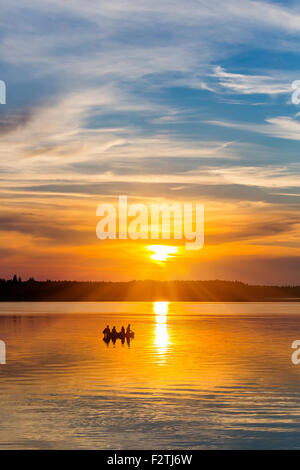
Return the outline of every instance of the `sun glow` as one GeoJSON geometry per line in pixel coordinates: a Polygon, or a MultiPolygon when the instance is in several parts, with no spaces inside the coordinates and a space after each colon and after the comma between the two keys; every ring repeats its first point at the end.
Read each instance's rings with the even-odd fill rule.
{"type": "Polygon", "coordinates": [[[154,254],[150,255],[151,259],[158,261],[165,261],[173,255],[177,253],[179,249],[175,246],[156,245],[152,245],[147,247],[148,250],[153,252],[154,254]]]}

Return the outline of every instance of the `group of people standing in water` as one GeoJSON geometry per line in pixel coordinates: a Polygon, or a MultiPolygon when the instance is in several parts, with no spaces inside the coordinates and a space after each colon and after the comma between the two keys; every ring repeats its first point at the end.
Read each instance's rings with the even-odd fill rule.
{"type": "Polygon", "coordinates": [[[114,325],[111,331],[109,325],[107,325],[107,326],[103,331],[104,336],[108,337],[109,336],[115,336],[119,335],[126,336],[130,336],[132,332],[130,326],[132,325],[128,324],[126,331],[124,326],[121,327],[121,331],[119,332],[117,332],[116,328],[114,325]]]}

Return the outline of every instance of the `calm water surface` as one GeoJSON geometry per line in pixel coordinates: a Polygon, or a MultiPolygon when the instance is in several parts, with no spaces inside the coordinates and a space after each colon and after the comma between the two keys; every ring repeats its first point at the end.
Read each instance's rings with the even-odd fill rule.
{"type": "Polygon", "coordinates": [[[83,448],[114,449],[161,449],[300,448],[300,367],[291,363],[291,343],[300,337],[300,303],[226,303],[222,304],[188,303],[71,303],[0,303],[0,339],[5,341],[7,349],[7,365],[0,365],[0,448],[75,449],[83,448]],[[107,323],[118,328],[130,322],[137,336],[128,344],[103,342],[101,332],[107,323]]]}

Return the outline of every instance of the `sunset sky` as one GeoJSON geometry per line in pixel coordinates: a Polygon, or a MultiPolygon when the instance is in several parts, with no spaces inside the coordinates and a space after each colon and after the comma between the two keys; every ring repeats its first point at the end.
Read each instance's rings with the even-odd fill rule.
{"type": "Polygon", "coordinates": [[[209,1],[155,0],[69,1],[49,0],[7,0],[1,4],[0,78],[7,85],[7,105],[0,105],[0,194],[0,277],[10,277],[15,273],[23,278],[96,280],[169,279],[236,279],[252,283],[299,283],[300,257],[299,175],[300,107],[292,103],[292,82],[300,79],[300,5],[291,1],[256,2],[245,0],[209,1]],[[96,236],[96,207],[103,202],[117,203],[119,195],[127,195],[130,203],[192,202],[205,204],[205,245],[201,251],[186,251],[183,243],[168,243],[180,247],[168,260],[157,261],[147,248],[153,241],[101,241],[96,236]]]}

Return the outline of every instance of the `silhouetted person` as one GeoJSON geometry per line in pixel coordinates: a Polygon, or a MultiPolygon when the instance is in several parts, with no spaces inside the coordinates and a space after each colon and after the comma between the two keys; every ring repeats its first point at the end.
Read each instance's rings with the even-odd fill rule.
{"type": "Polygon", "coordinates": [[[121,328],[121,334],[124,335],[125,335],[125,328],[123,325],[121,328]]]}
{"type": "Polygon", "coordinates": [[[129,336],[131,332],[130,325],[131,324],[128,324],[126,332],[126,336],[127,334],[129,336]]]}
{"type": "Polygon", "coordinates": [[[116,336],[112,336],[111,339],[114,346],[115,346],[117,338],[116,336]]]}
{"type": "Polygon", "coordinates": [[[107,325],[107,327],[103,330],[103,334],[107,336],[109,336],[111,332],[110,331],[109,325],[107,325]]]}
{"type": "Polygon", "coordinates": [[[113,328],[111,332],[112,335],[115,336],[117,335],[117,331],[115,326],[113,326],[113,328]]]}
{"type": "Polygon", "coordinates": [[[103,339],[103,340],[106,344],[108,348],[111,339],[110,336],[105,336],[103,339]]]}

